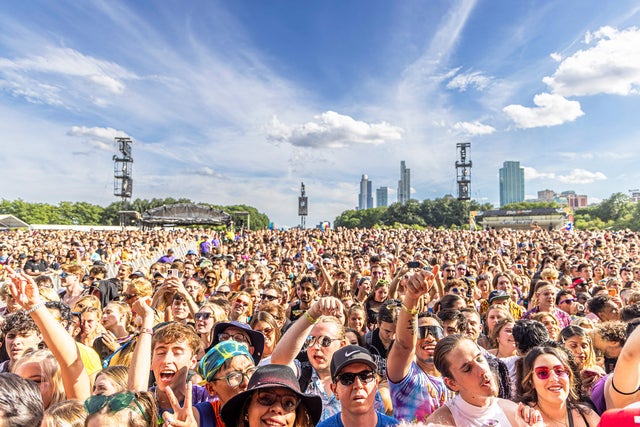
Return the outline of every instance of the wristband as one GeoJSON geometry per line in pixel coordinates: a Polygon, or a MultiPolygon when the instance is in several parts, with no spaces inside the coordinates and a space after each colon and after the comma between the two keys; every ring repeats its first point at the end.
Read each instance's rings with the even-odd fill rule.
{"type": "Polygon", "coordinates": [[[27,310],[26,309],[26,314],[30,314],[34,312],[40,308],[45,306],[45,302],[40,302],[31,308],[27,310]]]}
{"type": "Polygon", "coordinates": [[[308,311],[305,311],[304,316],[309,323],[313,325],[314,324],[316,323],[317,319],[310,315],[308,311]]]}
{"type": "Polygon", "coordinates": [[[143,328],[140,330],[140,334],[146,333],[152,336],[153,336],[154,332],[153,329],[149,328],[143,328]]]}
{"type": "Polygon", "coordinates": [[[401,305],[401,309],[411,315],[415,315],[418,314],[418,310],[417,307],[410,309],[402,303],[401,305]]]}

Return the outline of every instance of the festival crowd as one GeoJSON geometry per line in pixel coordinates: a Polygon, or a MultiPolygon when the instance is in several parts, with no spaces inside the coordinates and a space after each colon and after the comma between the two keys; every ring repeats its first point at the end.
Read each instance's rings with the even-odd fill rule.
{"type": "Polygon", "coordinates": [[[0,426],[98,426],[335,427],[404,425],[465,426],[623,426],[631,413],[640,414],[640,312],[640,234],[625,231],[507,230],[475,231],[388,229],[218,231],[210,229],[158,229],[130,231],[17,230],[0,232],[0,335],[0,426]]]}

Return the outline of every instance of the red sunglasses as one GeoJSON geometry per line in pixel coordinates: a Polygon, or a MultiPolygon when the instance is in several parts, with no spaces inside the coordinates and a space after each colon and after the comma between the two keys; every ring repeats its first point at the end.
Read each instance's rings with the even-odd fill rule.
{"type": "Polygon", "coordinates": [[[544,366],[538,367],[534,369],[536,376],[541,380],[547,380],[550,376],[552,370],[557,377],[565,377],[569,376],[569,370],[561,365],[556,365],[551,368],[544,366]]]}

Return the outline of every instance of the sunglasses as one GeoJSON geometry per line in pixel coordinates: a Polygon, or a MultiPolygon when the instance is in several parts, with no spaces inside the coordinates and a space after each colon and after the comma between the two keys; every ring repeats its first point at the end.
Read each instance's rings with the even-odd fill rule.
{"type": "Polygon", "coordinates": [[[227,297],[230,293],[231,292],[223,291],[216,291],[215,295],[221,295],[219,296],[227,297]]]}
{"type": "Polygon", "coordinates": [[[534,369],[536,376],[541,380],[547,380],[550,376],[552,371],[558,377],[569,377],[569,370],[561,365],[556,365],[551,368],[544,366],[538,367],[534,369]]]}
{"type": "Polygon", "coordinates": [[[250,303],[242,300],[237,300],[233,302],[235,303],[234,304],[239,306],[248,307],[250,303]]]}
{"type": "Polygon", "coordinates": [[[430,335],[439,340],[439,339],[443,338],[443,327],[436,325],[429,325],[427,326],[419,326],[418,329],[419,334],[418,337],[419,339],[423,339],[430,335]]]}
{"type": "Polygon", "coordinates": [[[215,281],[216,279],[216,277],[214,276],[207,276],[204,278],[208,281],[215,281]]]}
{"type": "Polygon", "coordinates": [[[316,337],[311,335],[306,338],[305,343],[303,347],[303,351],[317,344],[318,344],[322,347],[326,348],[330,346],[332,342],[340,340],[341,339],[333,339],[329,337],[325,336],[320,336],[316,337]]]}
{"type": "Polygon", "coordinates": [[[455,294],[466,293],[466,289],[464,288],[459,288],[455,287],[450,290],[455,294]]]}
{"type": "Polygon", "coordinates": [[[451,273],[455,273],[455,269],[446,269],[443,271],[451,273]]]}
{"type": "Polygon", "coordinates": [[[207,320],[211,317],[212,313],[208,312],[202,312],[200,313],[196,313],[194,316],[195,320],[207,320]]]}
{"type": "Polygon", "coordinates": [[[577,300],[578,299],[573,299],[573,298],[571,299],[566,299],[559,302],[559,304],[570,303],[576,302],[577,300]]]}
{"type": "Polygon", "coordinates": [[[384,272],[382,271],[377,271],[370,273],[374,276],[383,276],[384,274],[384,272]]]}
{"type": "Polygon", "coordinates": [[[99,411],[108,405],[109,410],[112,412],[118,412],[126,408],[137,409],[144,418],[146,422],[149,422],[147,415],[138,401],[134,392],[123,392],[108,396],[106,395],[97,395],[89,397],[84,403],[85,410],[91,415],[99,411]],[[130,406],[132,402],[135,403],[135,407],[130,406]]]}
{"type": "Polygon", "coordinates": [[[263,335],[268,336],[266,335],[271,335],[275,329],[267,327],[262,330],[257,330],[257,331],[262,333],[263,335]]]}
{"type": "Polygon", "coordinates": [[[123,297],[126,299],[131,299],[137,297],[137,294],[131,294],[123,293],[122,296],[123,297]]]}
{"type": "Polygon", "coordinates": [[[228,333],[222,333],[218,334],[218,339],[221,343],[223,341],[232,340],[239,343],[250,344],[250,340],[245,336],[241,334],[236,334],[232,335],[228,333]]]}
{"type": "Polygon", "coordinates": [[[251,367],[244,371],[245,372],[239,371],[234,371],[222,377],[216,378],[211,379],[217,381],[222,379],[226,380],[227,384],[232,387],[238,387],[241,383],[245,377],[248,381],[254,373],[258,367],[251,367]]]}
{"type": "Polygon", "coordinates": [[[278,400],[284,412],[289,413],[294,412],[300,403],[300,398],[292,395],[280,395],[273,392],[261,390],[257,392],[257,397],[256,401],[263,406],[269,407],[274,405],[278,400]]]}
{"type": "Polygon", "coordinates": [[[265,294],[261,294],[260,296],[261,300],[273,301],[278,299],[278,297],[276,296],[265,294]]]}
{"type": "Polygon", "coordinates": [[[373,371],[367,370],[369,371],[363,371],[356,373],[345,373],[337,375],[335,379],[334,378],[334,383],[341,382],[339,383],[345,386],[349,386],[355,382],[356,376],[362,384],[366,384],[372,382],[376,377],[373,371]]]}

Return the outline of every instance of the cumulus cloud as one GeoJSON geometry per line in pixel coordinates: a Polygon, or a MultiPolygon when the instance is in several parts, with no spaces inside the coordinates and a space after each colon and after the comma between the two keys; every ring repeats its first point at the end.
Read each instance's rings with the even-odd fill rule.
{"type": "Polygon", "coordinates": [[[267,138],[274,142],[285,142],[295,146],[318,148],[326,147],[337,148],[357,144],[377,145],[386,142],[402,139],[403,129],[385,122],[370,124],[362,121],[358,121],[349,116],[343,115],[332,111],[328,111],[314,117],[315,120],[301,125],[288,126],[274,117],[267,131],[267,138]]]}
{"type": "Polygon", "coordinates": [[[560,175],[556,178],[561,182],[571,184],[588,184],[592,183],[596,181],[606,180],[608,178],[601,172],[592,172],[582,169],[573,169],[569,174],[565,175],[560,175]]]}
{"type": "Polygon", "coordinates": [[[449,81],[446,86],[449,89],[457,89],[462,92],[466,91],[469,88],[475,88],[480,91],[484,89],[491,83],[491,79],[483,74],[482,72],[477,71],[472,73],[464,74],[459,74],[449,81]]]}
{"type": "Polygon", "coordinates": [[[621,31],[611,27],[603,27],[595,32],[586,34],[584,42],[592,47],[579,51],[563,60],[553,75],[542,79],[554,93],[565,96],[577,96],[592,95],[602,93],[623,95],[638,94],[640,87],[640,29],[632,27],[621,31]]]}
{"type": "Polygon", "coordinates": [[[67,132],[67,135],[84,138],[86,145],[107,151],[113,149],[114,138],[119,137],[129,137],[125,132],[108,127],[96,127],[74,126],[67,132]]]}
{"type": "Polygon", "coordinates": [[[568,100],[562,96],[557,94],[542,93],[536,95],[533,100],[536,107],[531,108],[518,105],[508,105],[502,109],[515,123],[518,128],[548,127],[553,126],[560,125],[568,121],[573,121],[584,114],[582,110],[579,102],[568,100]]]}
{"type": "Polygon", "coordinates": [[[530,180],[542,179],[555,180],[567,184],[590,184],[596,181],[606,180],[608,178],[601,172],[593,172],[578,168],[574,169],[566,174],[547,173],[538,171],[535,168],[524,166],[525,179],[530,180]]]}
{"type": "Polygon", "coordinates": [[[486,135],[494,133],[496,130],[493,126],[483,124],[478,121],[472,122],[458,122],[453,125],[453,128],[464,133],[468,135],[486,135]]]}
{"type": "Polygon", "coordinates": [[[562,55],[558,53],[554,52],[550,54],[551,59],[557,62],[558,62],[562,61],[562,55]]]}

